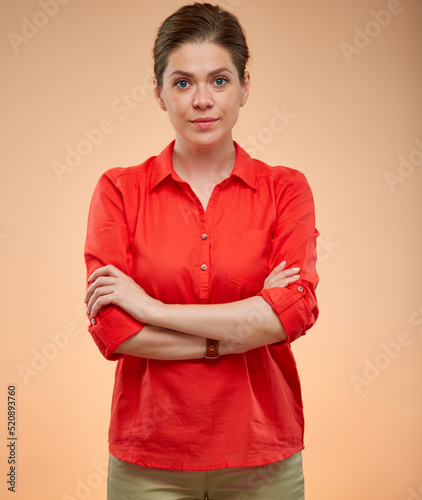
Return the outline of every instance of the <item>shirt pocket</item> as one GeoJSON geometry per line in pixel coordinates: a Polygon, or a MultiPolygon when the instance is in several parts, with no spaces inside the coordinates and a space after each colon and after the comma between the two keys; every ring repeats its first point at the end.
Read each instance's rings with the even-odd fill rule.
{"type": "Polygon", "coordinates": [[[269,261],[271,253],[271,234],[266,230],[248,230],[244,231],[233,232],[230,236],[228,261],[227,270],[227,279],[232,282],[253,293],[258,293],[262,289],[265,279],[268,275],[269,271],[269,261]]]}

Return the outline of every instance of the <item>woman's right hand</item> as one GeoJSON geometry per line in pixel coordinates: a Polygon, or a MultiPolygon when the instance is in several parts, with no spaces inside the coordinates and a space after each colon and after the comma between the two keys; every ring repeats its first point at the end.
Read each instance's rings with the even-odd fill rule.
{"type": "Polygon", "coordinates": [[[274,268],[265,280],[264,283],[263,289],[266,289],[276,287],[285,287],[292,283],[296,281],[300,278],[299,272],[300,268],[296,267],[285,270],[286,262],[284,261],[274,268]]]}

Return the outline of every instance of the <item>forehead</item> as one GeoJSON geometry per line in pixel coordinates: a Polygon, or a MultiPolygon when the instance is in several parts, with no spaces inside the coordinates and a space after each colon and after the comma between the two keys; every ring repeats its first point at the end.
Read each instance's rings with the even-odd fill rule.
{"type": "Polygon", "coordinates": [[[203,43],[192,43],[182,45],[170,53],[164,75],[168,77],[175,71],[180,71],[197,75],[207,74],[218,68],[226,68],[234,74],[236,70],[229,51],[223,47],[211,42],[205,42],[203,43]]]}

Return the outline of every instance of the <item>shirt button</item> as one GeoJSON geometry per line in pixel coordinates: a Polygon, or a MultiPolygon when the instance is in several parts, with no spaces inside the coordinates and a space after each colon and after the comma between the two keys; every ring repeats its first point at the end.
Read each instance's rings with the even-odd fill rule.
{"type": "Polygon", "coordinates": [[[203,235],[202,233],[202,239],[205,240],[206,240],[208,236],[206,236],[208,235],[204,233],[203,235]]]}
{"type": "Polygon", "coordinates": [[[207,265],[203,264],[202,266],[201,264],[201,270],[205,271],[206,269],[207,271],[207,265]]]}
{"type": "Polygon", "coordinates": [[[96,324],[96,321],[94,317],[92,320],[91,318],[91,324],[94,325],[96,324]]]}
{"type": "Polygon", "coordinates": [[[298,289],[299,292],[303,292],[304,291],[304,287],[303,286],[299,286],[298,289]]]}

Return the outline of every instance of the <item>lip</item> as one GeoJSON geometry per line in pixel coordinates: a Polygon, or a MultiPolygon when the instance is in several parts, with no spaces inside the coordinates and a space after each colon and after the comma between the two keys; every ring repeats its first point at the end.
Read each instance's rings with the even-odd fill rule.
{"type": "Polygon", "coordinates": [[[203,129],[207,129],[211,127],[212,127],[212,125],[218,121],[218,118],[206,117],[199,117],[191,121],[191,123],[192,123],[198,128],[203,129]]]}

